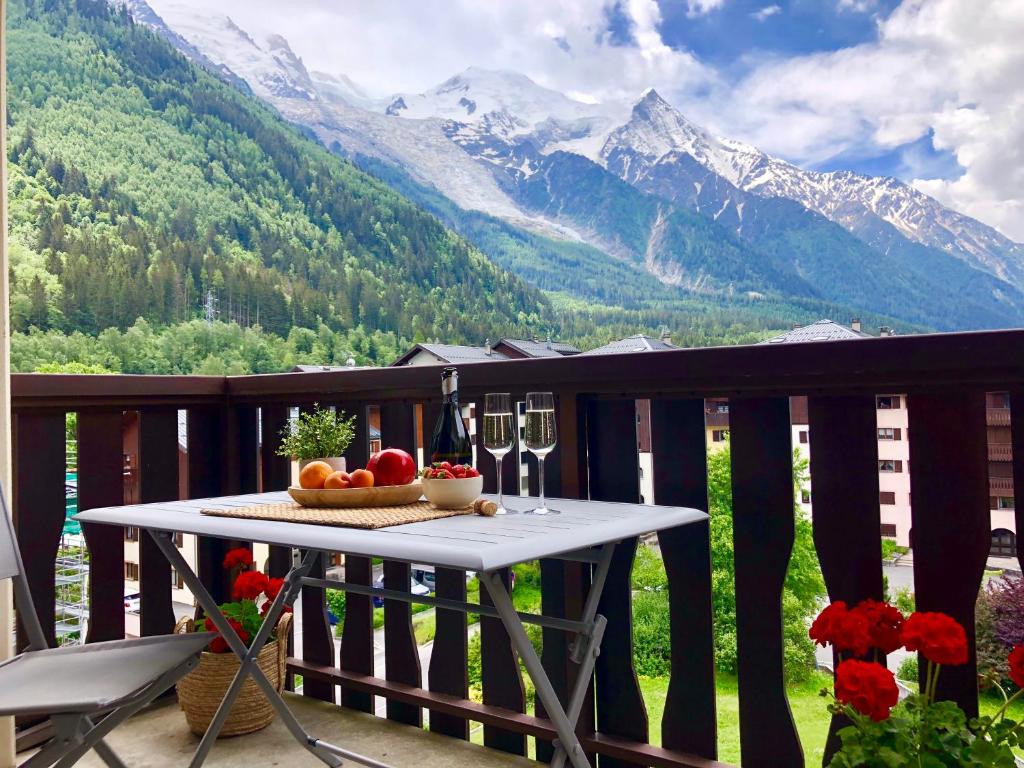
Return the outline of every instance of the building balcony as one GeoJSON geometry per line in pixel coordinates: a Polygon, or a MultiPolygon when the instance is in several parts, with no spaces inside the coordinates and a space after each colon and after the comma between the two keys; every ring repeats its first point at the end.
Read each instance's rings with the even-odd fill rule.
{"type": "MultiPolygon", "coordinates": [[[[480,402],[486,392],[554,391],[559,431],[557,448],[547,459],[546,491],[552,496],[638,502],[640,494],[636,401],[650,400],[651,503],[708,508],[705,398],[728,398],[731,447],[741,762],[748,767],[805,764],[786,698],[782,657],[781,592],[793,538],[791,397],[807,397],[816,547],[832,597],[858,601],[858,585],[875,583],[880,569],[876,394],[907,393],[914,468],[910,479],[919,605],[970,618],[990,543],[986,391],[1018,391],[1024,383],[1024,331],[898,337],[852,342],[747,346],[470,364],[460,368],[460,392],[464,403],[480,402]]],[[[67,413],[78,413],[78,505],[82,510],[124,503],[124,412],[138,413],[137,472],[143,502],[287,488],[292,466],[274,452],[292,406],[335,405],[361,417],[349,464],[361,467],[369,455],[368,411],[378,407],[382,444],[414,451],[423,440],[417,418],[430,425],[439,407],[438,368],[429,366],[232,377],[15,374],[12,378],[15,485],[13,511],[33,593],[47,635],[54,638],[54,558],[65,515],[65,434],[67,413]],[[178,463],[178,410],[187,412],[186,457],[178,463]]],[[[435,651],[421,669],[407,605],[393,606],[382,639],[398,661],[376,674],[362,662],[374,649],[373,627],[352,627],[341,640],[342,654],[331,639],[321,592],[302,594],[302,628],[289,669],[304,679],[299,719],[333,719],[339,742],[360,749],[391,747],[400,766],[401,730],[429,742],[415,764],[520,765],[519,755],[549,756],[553,728],[527,701],[507,637],[494,627],[482,638],[482,704],[468,696],[466,642],[453,622],[438,622],[435,651]],[[382,718],[334,705],[344,691],[358,692],[382,718]],[[463,742],[471,723],[483,723],[482,749],[463,742]],[[431,733],[387,721],[428,721],[431,733]]],[[[592,715],[581,723],[583,748],[605,765],[674,768],[726,766],[719,762],[711,614],[713,598],[707,525],[695,525],[662,535],[660,548],[669,578],[671,680],[661,717],[649,717],[632,665],[629,567],[610,574],[604,652],[593,682],[592,715]]],[[[91,570],[88,641],[124,637],[124,532],[86,530],[91,570]]],[[[158,766],[150,741],[176,765],[193,742],[172,705],[137,717],[111,739],[132,764],[158,766]]],[[[268,753],[291,765],[305,758],[275,726],[260,735],[224,741],[210,765],[265,764],[268,753]]],[[[573,619],[579,610],[590,574],[586,563],[540,564],[544,606],[573,619]]],[[[148,566],[141,573],[141,632],[168,633],[173,626],[170,569],[148,566]]],[[[545,633],[543,659],[563,694],[570,684],[567,637],[545,633]]],[[[976,680],[949,670],[942,692],[968,707],[977,700],[976,680]]],[[[216,562],[222,542],[199,539],[200,573],[216,596],[225,586],[202,563],[216,562]]],[[[495,464],[482,450],[477,459],[489,491],[496,489],[495,464]]],[[[270,568],[278,574],[290,564],[290,551],[270,551],[270,568]]],[[[513,488],[520,462],[505,461],[506,488],[513,488]]],[[[537,486],[537,463],[527,462],[530,489],[537,486]]]]}
{"type": "Polygon", "coordinates": [[[1011,422],[1010,417],[1010,409],[1006,408],[997,408],[991,407],[986,409],[987,426],[1009,426],[1011,422]]]}
{"type": "Polygon", "coordinates": [[[988,455],[989,461],[1011,461],[1013,457],[1012,452],[1012,445],[1007,443],[989,443],[988,448],[988,455]]]}

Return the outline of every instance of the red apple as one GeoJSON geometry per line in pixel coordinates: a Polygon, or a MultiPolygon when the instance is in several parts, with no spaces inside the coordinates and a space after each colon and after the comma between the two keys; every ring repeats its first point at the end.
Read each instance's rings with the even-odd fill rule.
{"type": "Polygon", "coordinates": [[[403,450],[394,448],[387,448],[372,455],[367,465],[367,469],[372,472],[377,486],[390,486],[410,484],[416,475],[416,463],[412,456],[403,450]]]}

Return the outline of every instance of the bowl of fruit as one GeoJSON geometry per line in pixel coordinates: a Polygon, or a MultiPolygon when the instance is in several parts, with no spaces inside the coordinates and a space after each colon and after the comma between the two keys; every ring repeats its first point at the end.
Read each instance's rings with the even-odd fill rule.
{"type": "Polygon", "coordinates": [[[314,461],[303,466],[299,474],[299,485],[289,487],[288,492],[295,501],[305,507],[320,507],[343,508],[395,506],[409,504],[419,500],[423,493],[422,484],[417,480],[415,461],[408,453],[399,449],[389,448],[374,454],[365,468],[356,469],[350,472],[335,470],[328,462],[314,461]]]}
{"type": "Polygon", "coordinates": [[[441,509],[461,509],[471,506],[481,493],[483,486],[483,479],[478,470],[467,464],[452,465],[448,462],[436,462],[429,467],[424,468],[420,475],[424,494],[433,505],[441,509]]]}

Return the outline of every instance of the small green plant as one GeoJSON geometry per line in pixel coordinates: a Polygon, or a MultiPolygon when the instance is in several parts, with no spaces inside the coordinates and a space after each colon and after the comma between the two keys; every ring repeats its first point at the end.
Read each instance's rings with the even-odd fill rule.
{"type": "Polygon", "coordinates": [[[282,441],[276,454],[303,461],[304,460],[338,457],[342,456],[355,437],[355,416],[347,417],[344,411],[334,411],[314,405],[313,411],[301,413],[298,419],[287,426],[281,431],[282,441]]]}

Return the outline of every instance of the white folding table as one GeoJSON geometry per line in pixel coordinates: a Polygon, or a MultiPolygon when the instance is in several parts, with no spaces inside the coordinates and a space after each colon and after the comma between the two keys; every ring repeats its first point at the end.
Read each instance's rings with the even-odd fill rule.
{"type": "MultiPolygon", "coordinates": [[[[242,664],[190,765],[196,768],[204,762],[246,677],[253,677],[298,742],[329,766],[342,765],[341,757],[375,768],[389,768],[383,764],[308,735],[255,662],[283,609],[293,603],[303,585],[338,589],[408,602],[422,602],[445,608],[500,618],[533,683],[558,736],[551,765],[560,768],[567,760],[576,768],[590,768],[575,732],[607,620],[596,612],[616,544],[623,540],[705,519],[707,514],[695,509],[559,499],[553,504],[561,513],[544,516],[521,514],[491,517],[459,516],[372,530],[203,515],[202,510],[271,504],[290,500],[284,492],[92,509],[76,515],[79,522],[144,528],[182,577],[242,664]],[[259,632],[247,649],[173,542],[174,533],[262,543],[306,550],[303,559],[292,567],[259,632]],[[478,572],[492,599],[493,607],[428,596],[414,597],[409,592],[309,577],[309,572],[321,552],[334,552],[478,572]],[[500,569],[542,558],[594,563],[593,581],[579,620],[516,612],[500,569]],[[580,667],[577,682],[564,709],[524,629],[526,622],[574,633],[571,658],[580,667]]],[[[509,509],[532,509],[530,497],[505,498],[509,509]]]]}

